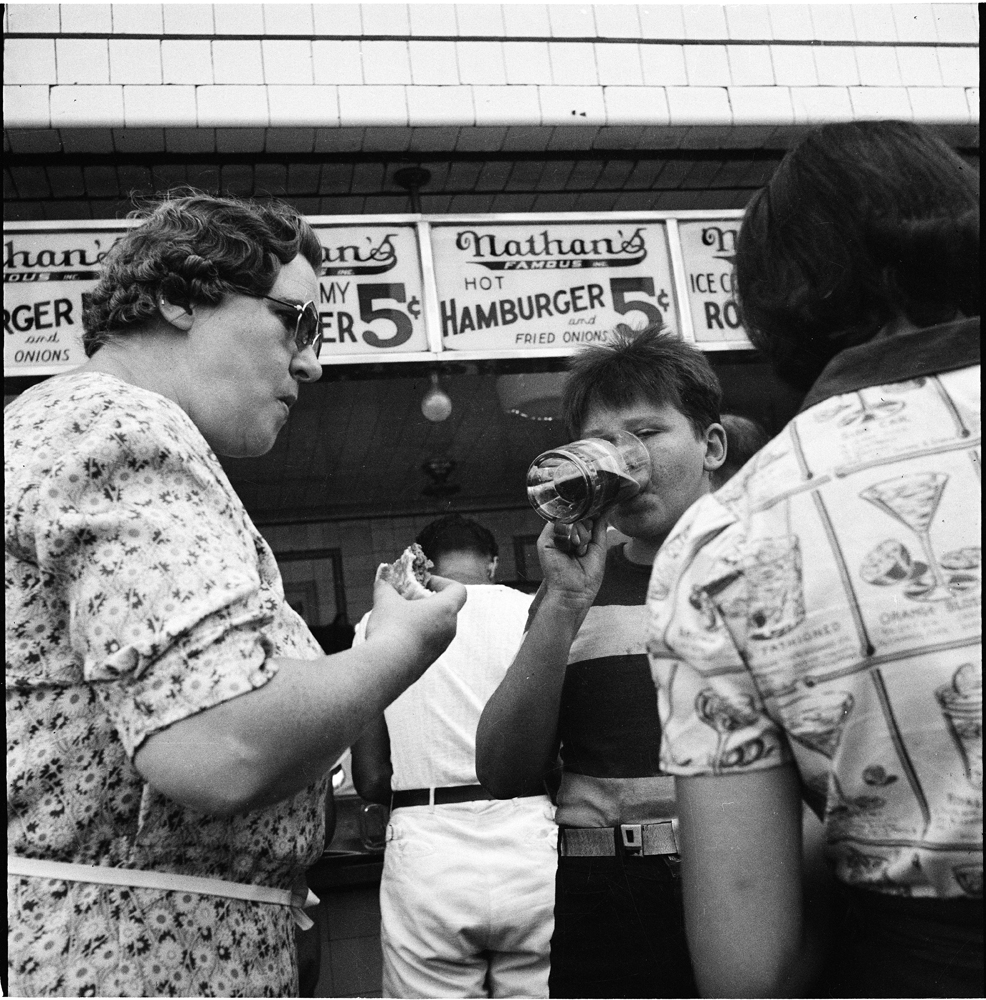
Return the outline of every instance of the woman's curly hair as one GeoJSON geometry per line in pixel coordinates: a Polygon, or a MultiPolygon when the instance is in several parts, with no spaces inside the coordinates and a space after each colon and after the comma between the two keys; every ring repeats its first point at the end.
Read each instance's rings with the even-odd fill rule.
{"type": "Polygon", "coordinates": [[[735,264],[737,293],[744,324],[754,344],[766,354],[780,377],[800,389],[808,389],[828,362],[842,350],[866,342],[898,315],[921,327],[949,321],[958,314],[979,315],[979,173],[925,127],[898,121],[860,121],[826,125],[810,133],[785,157],[767,186],[748,204],[738,238],[735,264]]]}
{"type": "Polygon", "coordinates": [[[119,336],[136,333],[157,315],[159,296],[181,305],[201,304],[216,305],[231,291],[259,295],[270,293],[281,267],[301,254],[320,275],[323,249],[310,226],[295,209],[280,201],[249,201],[228,197],[216,197],[187,188],[176,190],[129,215],[142,223],[127,232],[108,253],[98,285],[83,299],[84,353],[90,358],[102,345],[119,336]]]}

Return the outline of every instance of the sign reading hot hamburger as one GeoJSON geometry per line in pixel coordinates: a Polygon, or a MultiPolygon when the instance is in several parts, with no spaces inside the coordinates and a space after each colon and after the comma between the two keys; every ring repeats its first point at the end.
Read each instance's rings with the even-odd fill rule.
{"type": "Polygon", "coordinates": [[[607,340],[618,326],[635,329],[654,325],[679,333],[680,325],[672,278],[667,231],[664,222],[604,221],[557,222],[549,219],[501,224],[434,224],[432,238],[443,348],[455,350],[516,350],[573,347],[607,340]]]}

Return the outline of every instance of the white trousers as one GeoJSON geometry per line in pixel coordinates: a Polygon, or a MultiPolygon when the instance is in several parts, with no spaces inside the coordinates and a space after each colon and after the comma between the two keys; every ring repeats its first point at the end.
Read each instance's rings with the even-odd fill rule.
{"type": "Polygon", "coordinates": [[[384,998],[548,997],[549,943],[552,936],[557,833],[550,801],[544,796],[518,799],[397,808],[391,815],[380,890],[384,998]]]}

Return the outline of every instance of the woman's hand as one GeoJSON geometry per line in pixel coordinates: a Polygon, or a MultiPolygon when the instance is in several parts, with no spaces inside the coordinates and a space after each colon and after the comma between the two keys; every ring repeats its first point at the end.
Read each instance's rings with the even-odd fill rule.
{"type": "Polygon", "coordinates": [[[427,584],[432,593],[429,597],[409,601],[398,593],[391,584],[383,580],[376,581],[373,594],[373,608],[366,627],[367,641],[386,641],[404,644],[411,643],[419,648],[421,657],[429,664],[441,655],[455,636],[457,615],[466,600],[466,588],[461,584],[445,578],[432,575],[427,584]]]}

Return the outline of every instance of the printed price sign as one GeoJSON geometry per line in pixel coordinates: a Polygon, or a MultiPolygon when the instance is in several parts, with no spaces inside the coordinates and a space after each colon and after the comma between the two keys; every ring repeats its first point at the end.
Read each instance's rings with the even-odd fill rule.
{"type": "Polygon", "coordinates": [[[383,351],[420,352],[428,349],[423,312],[423,283],[416,229],[413,224],[381,225],[377,224],[335,225],[317,223],[313,227],[323,248],[323,264],[320,276],[318,306],[324,338],[320,356],[323,363],[331,363],[333,356],[376,354],[383,351]]]}
{"type": "Polygon", "coordinates": [[[667,230],[664,222],[585,221],[564,223],[545,219],[521,223],[433,225],[432,236],[443,348],[454,350],[534,350],[542,348],[567,348],[608,340],[618,325],[635,329],[654,324],[680,333],[671,269],[667,230]]]}
{"type": "Polygon", "coordinates": [[[94,286],[99,276],[100,265],[107,252],[126,229],[119,224],[106,229],[74,229],[69,224],[50,229],[36,229],[8,226],[4,227],[4,376],[53,374],[81,365],[85,360],[82,344],[82,296],[94,286]]]}
{"type": "Polygon", "coordinates": [[[739,311],[733,295],[733,266],[736,239],[741,221],[739,217],[731,219],[692,221],[679,221],[678,228],[694,334],[696,344],[727,342],[750,343],[739,319],[739,311]]]}

